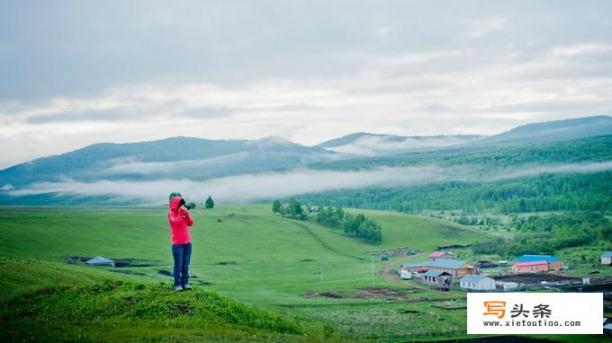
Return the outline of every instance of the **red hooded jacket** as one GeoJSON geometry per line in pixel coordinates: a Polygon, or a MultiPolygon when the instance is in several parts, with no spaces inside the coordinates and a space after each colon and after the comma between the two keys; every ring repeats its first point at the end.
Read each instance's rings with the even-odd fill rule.
{"type": "Polygon", "coordinates": [[[180,244],[186,244],[191,242],[191,236],[188,228],[193,225],[193,221],[188,211],[180,206],[182,198],[178,196],[171,198],[169,205],[168,219],[171,229],[172,243],[173,245],[180,244]]]}

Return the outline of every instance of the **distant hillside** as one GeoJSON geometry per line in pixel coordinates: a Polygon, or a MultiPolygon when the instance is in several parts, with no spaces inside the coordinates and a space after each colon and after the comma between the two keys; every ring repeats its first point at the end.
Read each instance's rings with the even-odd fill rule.
{"type": "Polygon", "coordinates": [[[122,144],[105,143],[95,144],[67,153],[38,159],[8,168],[0,172],[1,187],[15,187],[36,182],[50,182],[68,178],[81,181],[106,180],[150,180],[162,178],[178,178],[203,179],[218,176],[288,168],[310,163],[327,160],[333,157],[333,153],[317,147],[307,147],[278,138],[267,138],[259,140],[213,140],[185,137],[177,137],[154,141],[122,144]]]}
{"type": "Polygon", "coordinates": [[[351,134],[324,142],[317,146],[331,151],[347,155],[362,156],[377,156],[401,153],[412,151],[419,151],[444,148],[454,146],[459,146],[482,138],[482,136],[472,135],[448,135],[426,136],[404,136],[377,134],[360,132],[351,134]]]}
{"type": "Polygon", "coordinates": [[[353,143],[357,140],[368,137],[377,137],[392,142],[398,142],[402,141],[407,137],[403,136],[382,134],[369,133],[365,132],[356,132],[358,133],[353,133],[340,137],[336,138],[323,142],[318,145],[320,147],[327,148],[331,148],[345,145],[353,143]]]}
{"type": "Polygon", "coordinates": [[[482,143],[511,143],[509,142],[521,143],[544,142],[569,140],[577,138],[589,137],[612,134],[612,117],[608,116],[593,116],[581,118],[553,121],[523,125],[497,135],[484,139],[482,143]]]}
{"type": "Polygon", "coordinates": [[[609,195],[612,190],[612,134],[566,141],[509,146],[469,147],[436,151],[357,159],[323,163],[315,167],[324,170],[340,170],[348,172],[365,169],[375,170],[385,168],[390,171],[405,168],[396,177],[411,173],[411,179],[423,178],[420,182],[386,185],[371,186],[352,189],[337,189],[294,196],[305,203],[348,207],[380,209],[416,213],[425,210],[455,210],[474,211],[491,210],[503,212],[535,212],[539,211],[586,210],[612,212],[612,203],[609,195]]]}
{"type": "Polygon", "coordinates": [[[410,137],[365,133],[354,133],[310,147],[273,137],[257,140],[214,140],[184,137],[177,137],[154,141],[122,144],[100,143],[59,155],[42,158],[0,170],[0,205],[79,204],[140,204],[147,201],[158,204],[170,192],[180,189],[189,192],[198,199],[211,195],[217,200],[236,202],[273,199],[308,192],[322,192],[342,188],[361,189],[382,184],[398,187],[435,182],[490,178],[511,175],[515,178],[547,172],[560,173],[575,169],[585,172],[608,170],[612,159],[612,118],[607,116],[584,118],[524,125],[492,137],[451,135],[410,137]],[[567,163],[580,164],[568,167],[567,163]]]}

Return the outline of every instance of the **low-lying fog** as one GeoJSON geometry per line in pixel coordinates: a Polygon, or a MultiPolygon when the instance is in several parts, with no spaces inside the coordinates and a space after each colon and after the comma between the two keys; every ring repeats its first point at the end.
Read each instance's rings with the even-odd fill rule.
{"type": "Polygon", "coordinates": [[[151,181],[116,181],[104,180],[92,182],[83,182],[67,179],[60,182],[49,182],[37,183],[25,188],[3,187],[6,193],[15,196],[49,193],[92,196],[107,195],[115,196],[119,199],[141,199],[144,204],[154,204],[164,202],[170,192],[181,192],[190,200],[199,201],[210,194],[218,201],[240,203],[263,199],[279,198],[303,193],[380,186],[386,187],[420,185],[449,181],[483,182],[532,176],[547,173],[587,173],[603,171],[612,169],[612,161],[601,162],[557,165],[541,165],[509,169],[493,172],[485,172],[474,167],[459,166],[442,168],[437,166],[393,167],[382,167],[368,170],[344,171],[305,169],[296,169],[288,171],[220,177],[201,181],[185,179],[163,179],[151,181]]]}

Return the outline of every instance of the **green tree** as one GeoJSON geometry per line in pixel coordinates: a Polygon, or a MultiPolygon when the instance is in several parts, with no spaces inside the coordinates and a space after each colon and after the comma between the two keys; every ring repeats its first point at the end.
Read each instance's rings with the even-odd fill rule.
{"type": "Polygon", "coordinates": [[[381,226],[372,219],[366,217],[362,214],[353,215],[349,213],[344,212],[341,207],[331,208],[333,207],[320,207],[318,214],[317,212],[316,221],[321,225],[335,229],[339,228],[343,229],[344,233],[350,236],[356,237],[371,243],[379,243],[382,239],[382,233],[381,226]]]}
{"type": "Polygon", "coordinates": [[[211,196],[209,195],[205,202],[205,208],[210,209],[214,208],[215,203],[211,196]]]}
{"type": "Polygon", "coordinates": [[[280,201],[279,200],[275,200],[272,204],[272,209],[273,213],[280,213],[282,208],[282,205],[280,201]]]}
{"type": "Polygon", "coordinates": [[[306,214],[300,202],[293,198],[289,199],[288,204],[286,210],[286,215],[291,218],[302,220],[306,220],[306,214]]]}

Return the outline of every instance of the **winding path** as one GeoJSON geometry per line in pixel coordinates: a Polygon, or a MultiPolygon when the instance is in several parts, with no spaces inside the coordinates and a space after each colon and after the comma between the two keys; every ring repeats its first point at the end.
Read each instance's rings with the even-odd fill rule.
{"type": "Polygon", "coordinates": [[[302,223],[296,221],[290,220],[286,220],[302,229],[318,242],[323,248],[335,254],[345,257],[361,261],[365,261],[366,259],[362,257],[347,254],[340,251],[332,247],[326,243],[318,236],[306,225],[302,223]]]}

